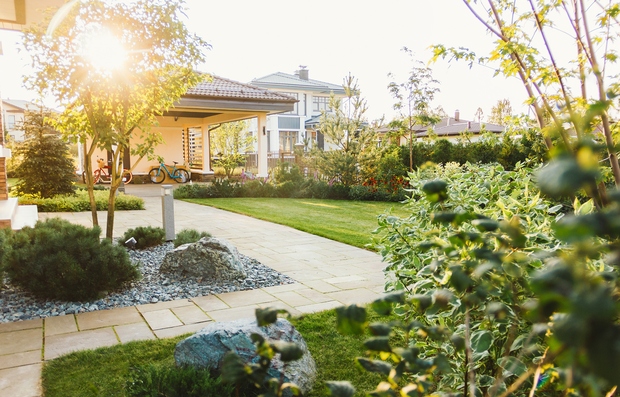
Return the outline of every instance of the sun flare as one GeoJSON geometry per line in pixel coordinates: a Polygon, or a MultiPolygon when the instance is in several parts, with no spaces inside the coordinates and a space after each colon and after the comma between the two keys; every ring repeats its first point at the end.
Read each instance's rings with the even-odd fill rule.
{"type": "Polygon", "coordinates": [[[106,70],[112,70],[121,68],[126,60],[127,53],[119,39],[106,30],[103,30],[88,36],[83,45],[84,58],[96,68],[106,70]]]}

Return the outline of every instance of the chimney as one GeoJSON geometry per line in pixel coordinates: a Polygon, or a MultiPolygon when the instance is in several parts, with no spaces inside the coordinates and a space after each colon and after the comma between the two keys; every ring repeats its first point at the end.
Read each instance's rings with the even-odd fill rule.
{"type": "Polygon", "coordinates": [[[299,78],[303,80],[309,80],[309,71],[306,69],[300,69],[298,72],[299,78]]]}
{"type": "Polygon", "coordinates": [[[460,113],[458,109],[455,112],[455,121],[458,121],[456,122],[460,121],[460,113]]]}

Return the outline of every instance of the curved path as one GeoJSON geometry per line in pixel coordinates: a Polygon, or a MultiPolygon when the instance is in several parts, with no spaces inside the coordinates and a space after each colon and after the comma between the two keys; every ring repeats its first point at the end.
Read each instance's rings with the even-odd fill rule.
{"type": "MultiPolygon", "coordinates": [[[[366,303],[379,297],[384,285],[383,265],[380,255],[281,225],[205,206],[175,200],[175,227],[177,231],[187,227],[210,232],[213,236],[229,240],[244,254],[296,280],[295,284],[208,296],[93,312],[0,324],[0,395],[4,397],[28,397],[41,395],[40,377],[42,362],[76,350],[87,349],[139,340],[171,337],[201,329],[207,322],[226,321],[253,316],[255,307],[274,306],[288,309],[293,315],[324,310],[351,303],[366,303]]],[[[114,235],[121,236],[127,229],[139,226],[162,226],[162,210],[159,185],[129,185],[126,192],[144,197],[146,211],[120,211],[116,213],[114,235]]],[[[39,219],[58,216],[77,224],[92,226],[91,213],[40,213],[39,219]]],[[[97,214],[104,231],[106,211],[97,214]]]]}

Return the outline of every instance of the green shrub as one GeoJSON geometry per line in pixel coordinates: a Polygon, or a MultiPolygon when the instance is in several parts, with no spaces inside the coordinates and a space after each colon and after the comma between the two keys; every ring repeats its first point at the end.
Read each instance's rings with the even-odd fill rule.
{"type": "Polygon", "coordinates": [[[8,248],[8,245],[6,241],[7,239],[6,235],[12,232],[9,227],[5,229],[0,229],[0,289],[2,288],[4,280],[4,269],[3,258],[8,248]]]}
{"type": "Polygon", "coordinates": [[[12,284],[19,286],[42,298],[59,299],[67,301],[82,301],[96,299],[101,291],[109,291],[119,288],[123,282],[134,280],[139,277],[139,272],[131,263],[125,248],[118,246],[113,246],[109,240],[99,240],[101,230],[97,225],[92,229],[53,217],[44,222],[38,221],[34,228],[26,227],[11,234],[7,242],[11,247],[5,254],[4,262],[8,276],[12,284]]]}
{"type": "Polygon", "coordinates": [[[190,366],[178,368],[171,366],[150,364],[146,366],[135,368],[131,379],[126,382],[125,387],[128,397],[149,397],[158,396],[175,397],[230,396],[234,395],[235,385],[223,383],[221,377],[214,378],[208,369],[196,369],[190,366]]]}
{"type": "Polygon", "coordinates": [[[209,198],[208,189],[209,188],[207,185],[191,184],[186,184],[174,189],[173,194],[175,199],[200,198],[209,198]]]}
{"type": "Polygon", "coordinates": [[[20,180],[12,189],[20,195],[29,194],[38,194],[42,197],[48,198],[61,194],[72,194],[74,190],[73,184],[74,176],[74,166],[67,143],[62,140],[59,132],[53,130],[47,120],[53,117],[52,112],[41,107],[38,111],[26,111],[23,123],[19,125],[21,130],[25,132],[26,141],[14,144],[15,157],[22,160],[16,167],[14,173],[20,180]]]}
{"type": "MultiPolygon", "coordinates": [[[[39,212],[84,212],[91,211],[90,203],[87,191],[82,189],[78,189],[75,195],[60,195],[50,198],[42,198],[37,195],[27,195],[19,197],[19,205],[37,205],[39,212]]],[[[115,210],[144,210],[144,203],[143,199],[135,196],[121,194],[116,197],[115,206],[115,210]]],[[[94,191],[95,198],[98,212],[107,210],[109,195],[109,191],[107,190],[98,190],[94,191]]]]}
{"type": "Polygon", "coordinates": [[[205,232],[200,232],[194,229],[184,229],[177,233],[175,238],[174,243],[175,248],[181,245],[196,242],[202,238],[207,237],[212,237],[211,233],[205,232]]]}
{"type": "Polygon", "coordinates": [[[135,249],[143,249],[148,247],[155,246],[159,245],[163,243],[165,238],[165,232],[164,228],[147,226],[147,227],[140,226],[132,229],[128,229],[122,237],[121,242],[124,242],[133,237],[136,241],[135,249]]]}

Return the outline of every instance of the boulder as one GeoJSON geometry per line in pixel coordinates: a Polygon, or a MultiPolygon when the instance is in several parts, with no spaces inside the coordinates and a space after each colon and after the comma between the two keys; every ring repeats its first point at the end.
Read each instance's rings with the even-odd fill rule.
{"type": "MultiPolygon", "coordinates": [[[[287,342],[294,342],[300,345],[305,354],[300,360],[289,362],[284,371],[284,382],[292,382],[299,386],[304,395],[311,390],[317,375],[316,363],[312,357],[302,336],[292,325],[288,320],[280,318],[275,323],[265,327],[259,327],[255,318],[249,318],[228,322],[221,322],[211,323],[201,330],[176,345],[174,356],[177,366],[190,365],[201,368],[209,367],[217,371],[221,371],[224,356],[227,352],[232,351],[236,352],[244,362],[258,362],[258,358],[255,354],[256,348],[251,339],[251,333],[257,333],[269,340],[279,340],[287,342]]],[[[285,364],[279,359],[277,353],[271,363],[271,367],[268,373],[269,378],[273,377],[279,379],[285,364]]]]}
{"type": "Polygon", "coordinates": [[[207,278],[212,278],[224,280],[245,279],[247,275],[240,260],[238,251],[232,244],[225,240],[205,237],[194,243],[185,244],[167,253],[160,268],[160,272],[185,272],[193,276],[207,278]]]}

